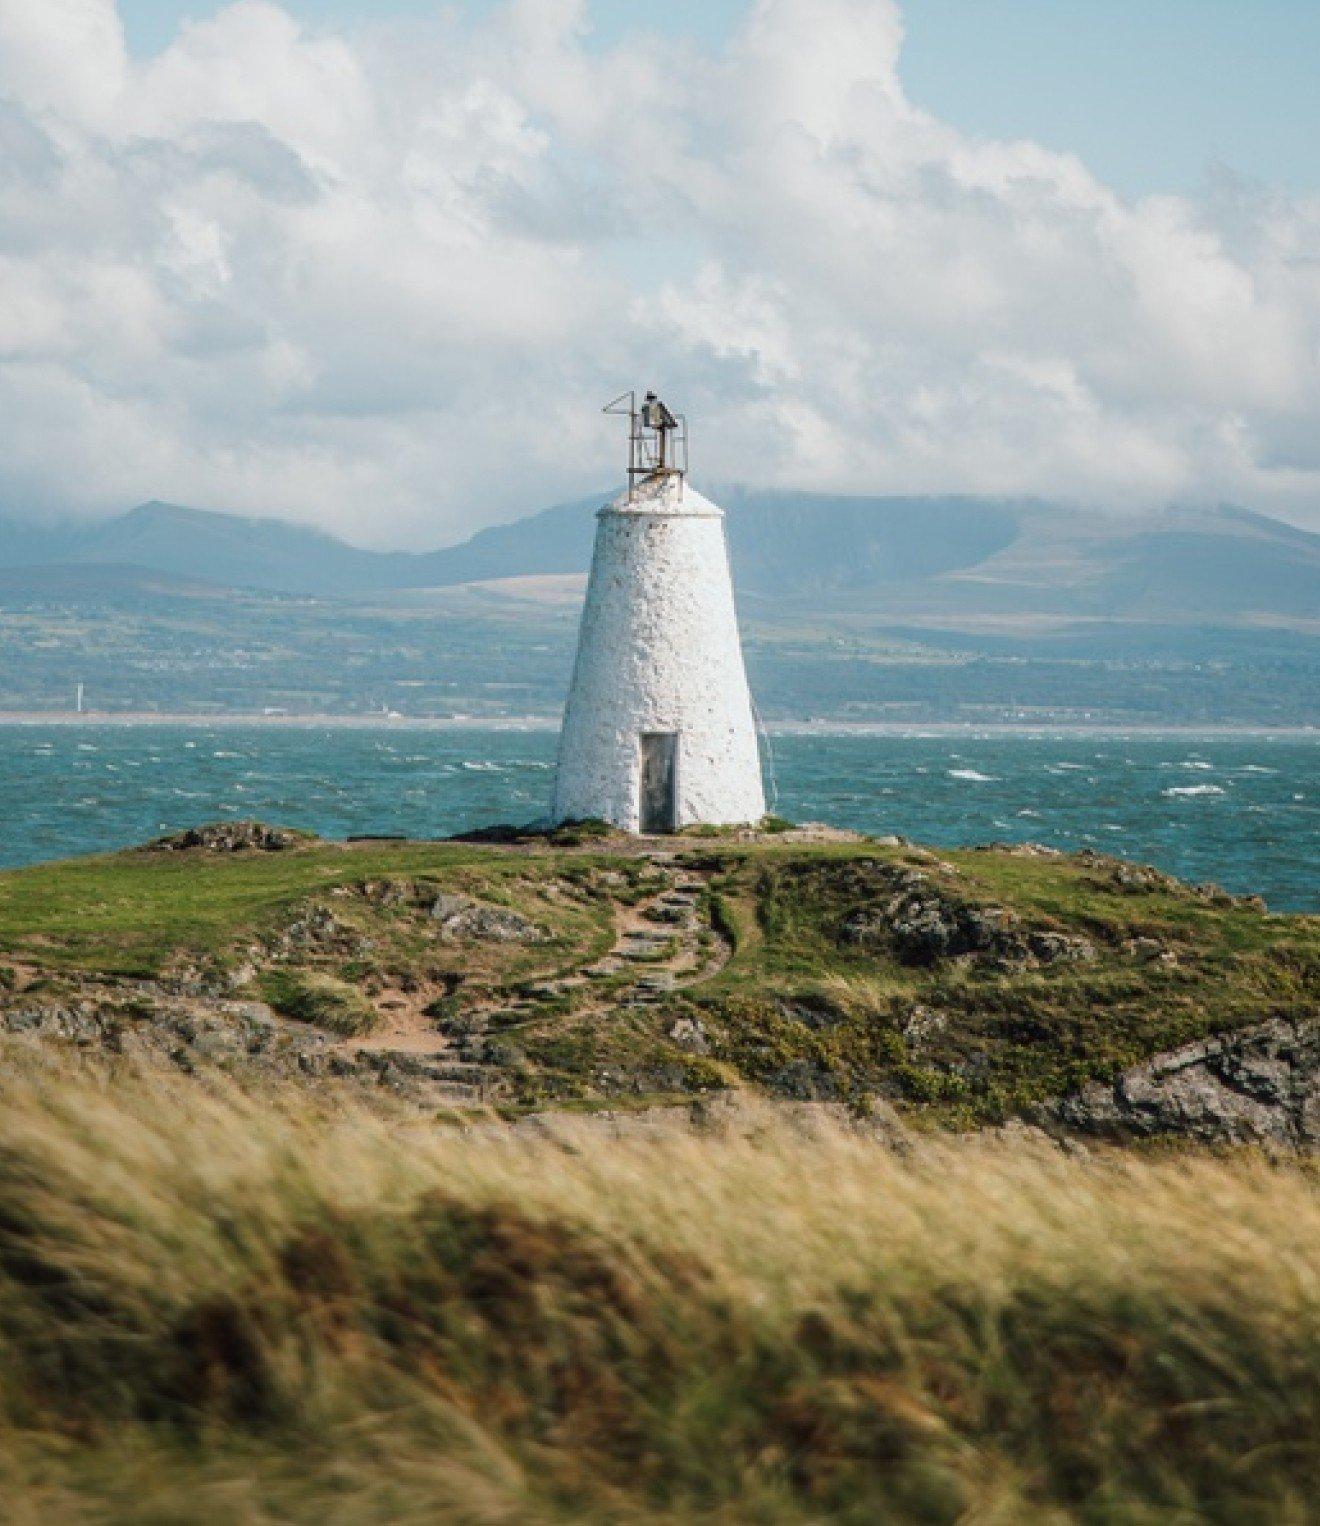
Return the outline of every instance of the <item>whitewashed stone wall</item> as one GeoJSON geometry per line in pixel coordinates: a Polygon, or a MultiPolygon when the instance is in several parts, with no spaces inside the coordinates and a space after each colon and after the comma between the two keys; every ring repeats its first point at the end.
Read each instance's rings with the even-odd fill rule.
{"type": "Polygon", "coordinates": [[[574,673],[561,734],[554,811],[556,821],[598,817],[631,832],[640,829],[640,734],[648,732],[678,732],[677,787],[678,823],[736,824],[760,820],[765,808],[757,741],[737,626],[721,511],[678,477],[643,484],[631,505],[624,494],[600,512],[574,673]]]}

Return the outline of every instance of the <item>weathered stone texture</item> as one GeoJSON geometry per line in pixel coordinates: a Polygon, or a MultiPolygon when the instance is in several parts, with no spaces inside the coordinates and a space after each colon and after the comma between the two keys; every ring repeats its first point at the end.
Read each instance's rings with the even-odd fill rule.
{"type": "Polygon", "coordinates": [[[640,486],[634,503],[623,497],[601,510],[576,662],[561,736],[555,802],[556,821],[600,818],[630,832],[640,829],[639,738],[643,733],[678,733],[677,823],[737,824],[757,821],[766,813],[755,727],[738,634],[721,511],[679,478],[640,486]]]}
{"type": "Polygon", "coordinates": [[[1111,1084],[1093,1083],[1048,1109],[1049,1120],[1071,1131],[1115,1139],[1168,1136],[1210,1143],[1256,1143],[1310,1151],[1320,1147],[1320,1016],[1297,1020],[1273,1019],[1230,1035],[1197,1042],[1130,1068],[1111,1084]]]}
{"type": "Polygon", "coordinates": [[[154,850],[229,853],[250,851],[275,852],[287,850],[311,839],[311,834],[271,826],[255,820],[238,820],[229,822],[216,822],[192,828],[160,838],[147,846],[154,850]]]}

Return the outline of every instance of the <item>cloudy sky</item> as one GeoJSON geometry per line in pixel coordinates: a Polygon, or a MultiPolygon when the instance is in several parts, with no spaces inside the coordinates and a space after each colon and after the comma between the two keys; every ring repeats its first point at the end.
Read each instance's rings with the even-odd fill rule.
{"type": "Polygon", "coordinates": [[[655,384],[691,415],[699,477],[841,491],[1036,493],[1104,506],[1232,499],[1320,529],[1320,121],[1311,72],[1320,50],[1320,6],[1306,0],[909,0],[471,1],[313,0],[0,0],[0,510],[101,515],[150,497],[314,522],[363,544],[429,546],[610,481],[621,442],[598,406],[626,386],[655,384]]]}

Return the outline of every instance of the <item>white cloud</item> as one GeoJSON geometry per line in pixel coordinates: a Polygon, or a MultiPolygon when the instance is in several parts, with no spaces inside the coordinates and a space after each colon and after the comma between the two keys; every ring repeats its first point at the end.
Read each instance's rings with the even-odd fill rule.
{"type": "Polygon", "coordinates": [[[94,125],[112,114],[127,83],[128,63],[123,31],[114,5],[98,0],[5,0],[0,6],[0,94],[16,96],[31,108],[48,109],[79,125],[94,125]]]}
{"type": "Polygon", "coordinates": [[[591,49],[585,0],[516,0],[478,27],[441,10],[428,26],[369,26],[348,36],[306,29],[267,0],[240,0],[145,63],[129,60],[112,0],[0,0],[0,506],[98,513],[150,497],[298,517],[372,543],[431,544],[609,480],[620,444],[595,407],[629,383],[662,385],[691,413],[701,475],[842,491],[1024,491],[1120,505],[1178,498],[1236,499],[1316,524],[1320,508],[1320,203],[1220,178],[1201,200],[1160,196],[1126,204],[1076,159],[1027,142],[973,141],[914,106],[902,90],[902,14],[889,0],[760,0],[723,57],[701,57],[679,40],[591,49]]]}

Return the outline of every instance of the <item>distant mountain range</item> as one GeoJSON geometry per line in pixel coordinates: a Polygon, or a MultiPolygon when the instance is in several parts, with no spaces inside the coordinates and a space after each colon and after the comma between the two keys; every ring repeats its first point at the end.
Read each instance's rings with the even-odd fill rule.
{"type": "MultiPolygon", "coordinates": [[[[735,580],[748,608],[791,609],[826,621],[851,615],[957,626],[1048,617],[1212,624],[1320,622],[1320,536],[1237,508],[1173,509],[1141,516],[1111,516],[1036,500],[994,500],[963,497],[844,497],[734,489],[717,494],[725,506],[735,580]]],[[[316,597],[369,599],[387,590],[436,589],[500,581],[503,593],[517,595],[517,580],[586,573],[600,496],[546,509],[517,522],[483,530],[459,546],[425,553],[377,552],[353,547],[327,534],[281,522],[151,503],[99,523],[38,526],[0,517],[0,595],[29,591],[73,598],[141,585],[153,592],[198,596],[219,586],[316,597]]]]}
{"type": "MultiPolygon", "coordinates": [[[[810,719],[1131,724],[1320,724],[1320,537],[1236,508],[1180,509],[1122,518],[1040,501],[936,497],[840,497],[728,488],[713,490],[725,509],[750,677],[764,715],[810,719]]],[[[96,710],[495,717],[558,714],[573,656],[577,618],[601,494],[479,532],[461,545],[426,553],[366,551],[297,525],[152,503],[98,524],[38,526],[0,517],[0,712],[46,711],[70,706],[80,684],[96,710]]]]}

